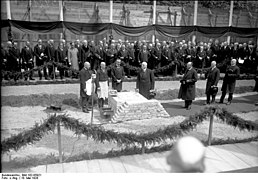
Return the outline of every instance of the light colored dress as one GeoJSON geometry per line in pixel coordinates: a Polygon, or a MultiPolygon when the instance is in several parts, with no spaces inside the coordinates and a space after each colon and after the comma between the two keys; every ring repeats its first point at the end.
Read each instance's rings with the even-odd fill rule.
{"type": "Polygon", "coordinates": [[[71,64],[71,67],[74,69],[79,70],[78,57],[78,49],[76,48],[70,48],[68,51],[68,60],[71,64]]]}

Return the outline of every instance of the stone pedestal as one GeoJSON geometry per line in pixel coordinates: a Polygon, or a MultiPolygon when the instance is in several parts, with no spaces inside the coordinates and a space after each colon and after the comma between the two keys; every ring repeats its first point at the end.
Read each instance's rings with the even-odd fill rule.
{"type": "Polygon", "coordinates": [[[118,92],[116,97],[110,96],[109,97],[109,105],[112,109],[114,111],[114,115],[113,115],[111,120],[114,122],[126,121],[131,120],[139,120],[157,118],[166,118],[170,117],[158,100],[149,100],[144,97],[138,93],[136,92],[118,92]]]}

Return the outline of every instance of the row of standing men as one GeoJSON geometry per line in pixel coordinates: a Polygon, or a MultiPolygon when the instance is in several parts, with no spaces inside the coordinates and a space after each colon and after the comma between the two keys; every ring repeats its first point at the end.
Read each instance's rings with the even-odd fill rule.
{"type": "MultiPolygon", "coordinates": [[[[196,89],[195,84],[197,81],[197,73],[193,66],[192,62],[187,62],[187,68],[181,80],[180,81],[181,85],[179,91],[178,98],[182,99],[186,102],[184,108],[190,111],[192,102],[195,98],[196,89]]],[[[236,64],[237,60],[232,58],[230,66],[227,67],[223,81],[222,88],[221,87],[222,94],[219,103],[224,103],[225,96],[228,92],[228,100],[227,105],[230,105],[233,99],[233,95],[236,81],[240,74],[240,68],[236,64]]],[[[136,91],[138,92],[146,98],[149,99],[151,98],[151,93],[154,92],[155,84],[155,80],[153,71],[147,68],[148,64],[146,62],[142,62],[141,66],[141,70],[137,73],[136,87],[136,91]]],[[[89,62],[85,62],[83,67],[79,74],[80,80],[80,95],[82,99],[82,111],[88,113],[89,109],[88,106],[88,102],[92,92],[91,82],[93,82],[91,78],[94,71],[91,70],[89,62]],[[89,81],[89,84],[86,82],[89,81]]],[[[220,77],[220,70],[216,66],[216,61],[212,61],[210,67],[206,73],[205,78],[207,79],[206,88],[205,92],[207,97],[205,105],[215,103],[215,98],[217,94],[218,90],[218,84],[220,77]]],[[[98,98],[99,107],[102,108],[105,102],[108,98],[108,94],[109,78],[105,62],[101,62],[100,69],[96,73],[96,77],[95,81],[96,87],[96,91],[98,98]]],[[[118,92],[121,92],[122,88],[122,84],[125,76],[124,69],[121,65],[121,60],[117,58],[115,65],[111,70],[111,74],[112,88],[118,92]]]]}
{"type": "MultiPolygon", "coordinates": [[[[239,66],[244,66],[247,72],[253,69],[253,65],[257,66],[258,48],[254,46],[252,42],[247,45],[247,43],[240,44],[236,43],[231,47],[225,42],[219,44],[218,41],[206,43],[201,42],[197,45],[189,41],[187,44],[183,41],[178,43],[170,42],[164,42],[160,43],[157,39],[155,44],[143,42],[130,43],[126,42],[125,43],[119,42],[116,45],[114,41],[112,41],[108,44],[101,41],[95,46],[94,40],[89,43],[86,39],[82,43],[78,40],[69,44],[69,48],[63,39],[56,50],[53,40],[49,40],[46,46],[42,44],[42,40],[38,40],[38,44],[32,49],[30,43],[27,41],[25,47],[20,51],[17,47],[17,43],[7,42],[7,49],[5,50],[1,43],[1,60],[3,69],[13,72],[18,72],[31,69],[35,66],[41,66],[48,62],[57,62],[77,70],[82,70],[84,62],[89,61],[92,69],[96,70],[99,68],[100,62],[105,62],[107,66],[115,62],[117,58],[121,59],[123,63],[134,66],[139,67],[142,62],[148,62],[148,69],[156,69],[169,64],[172,62],[177,66],[178,73],[183,74],[188,62],[193,62],[193,66],[196,68],[205,68],[210,67],[211,61],[215,61],[218,63],[225,62],[229,65],[231,59],[243,59],[244,63],[241,64],[237,62],[239,66]]],[[[50,66],[43,69],[44,79],[55,78],[55,66],[50,66]]],[[[69,74],[64,68],[60,67],[58,68],[61,80],[65,76],[69,76],[76,77],[76,74],[69,74]]],[[[171,75],[175,74],[175,66],[173,66],[172,71],[163,72],[162,75],[171,75]]],[[[130,68],[125,68],[126,74],[129,78],[134,72],[130,72],[130,68]]],[[[29,78],[33,80],[33,72],[30,73],[29,78]]],[[[38,71],[40,79],[42,79],[42,72],[38,71]]],[[[157,76],[161,74],[154,74],[157,76]]]]}

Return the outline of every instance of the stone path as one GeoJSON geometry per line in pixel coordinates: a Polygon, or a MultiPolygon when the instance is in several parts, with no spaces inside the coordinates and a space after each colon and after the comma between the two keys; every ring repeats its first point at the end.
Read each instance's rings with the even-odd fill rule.
{"type": "MultiPolygon", "coordinates": [[[[79,97],[79,84],[48,84],[46,85],[39,85],[19,86],[7,86],[1,87],[1,96],[20,95],[40,94],[44,93],[45,94],[63,94],[67,93],[78,94],[79,97]]],[[[155,83],[155,88],[158,90],[179,89],[180,85],[180,81],[158,81],[156,82],[155,83]]],[[[239,80],[237,81],[236,82],[236,86],[254,86],[256,81],[252,80],[239,80]]],[[[134,90],[136,86],[136,82],[124,82],[123,85],[123,90],[131,91],[135,91],[134,90]]],[[[207,82],[203,80],[199,80],[196,84],[196,87],[201,89],[205,89],[206,83],[207,82]]],[[[219,87],[223,86],[222,85],[222,80],[220,80],[218,86],[219,87]]],[[[111,87],[111,82],[110,85],[111,87]]]]}
{"type": "MultiPolygon", "coordinates": [[[[166,162],[166,158],[170,151],[166,151],[158,153],[158,152],[147,154],[140,154],[128,156],[122,156],[114,158],[110,158],[90,160],[81,161],[68,163],[64,163],[44,165],[39,166],[31,168],[30,171],[34,173],[166,173],[170,171],[170,166],[166,162]]],[[[210,146],[206,147],[205,164],[206,169],[205,172],[208,173],[212,173],[224,171],[236,170],[254,167],[258,167],[258,143],[256,140],[255,142],[241,143],[226,145],[210,146]]]]}

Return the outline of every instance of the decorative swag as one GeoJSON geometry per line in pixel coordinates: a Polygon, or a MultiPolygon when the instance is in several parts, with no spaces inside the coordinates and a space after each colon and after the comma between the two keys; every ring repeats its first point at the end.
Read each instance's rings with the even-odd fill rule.
{"type": "Polygon", "coordinates": [[[82,23],[62,21],[42,22],[29,21],[9,20],[1,20],[1,28],[14,27],[26,33],[31,33],[35,32],[42,33],[47,33],[58,30],[66,29],[70,31],[75,34],[82,35],[98,35],[107,33],[111,33],[113,31],[121,35],[135,37],[141,36],[152,31],[154,34],[158,34],[169,37],[179,37],[187,35],[191,35],[191,33],[196,33],[203,36],[217,38],[225,35],[229,35],[236,36],[244,38],[253,38],[258,36],[258,28],[252,28],[230,27],[217,27],[195,26],[176,26],[160,25],[156,25],[136,27],[129,27],[116,24],[112,23],[82,23]]]}

